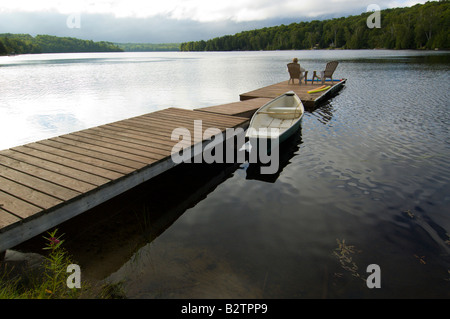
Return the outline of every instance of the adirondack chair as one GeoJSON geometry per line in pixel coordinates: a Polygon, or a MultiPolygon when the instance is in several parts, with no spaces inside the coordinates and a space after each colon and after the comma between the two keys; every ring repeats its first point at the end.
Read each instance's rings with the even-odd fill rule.
{"type": "Polygon", "coordinates": [[[292,81],[292,84],[294,84],[294,79],[298,79],[299,81],[299,85],[301,85],[302,78],[303,79],[305,79],[305,85],[307,81],[307,75],[308,71],[303,71],[299,63],[292,62],[292,63],[287,64],[288,70],[290,77],[288,84],[292,81]]]}
{"type": "Polygon", "coordinates": [[[337,67],[339,63],[338,61],[331,61],[326,64],[326,66],[325,70],[320,72],[320,76],[318,75],[316,71],[314,71],[312,79],[313,82],[315,78],[321,79],[323,85],[324,83],[326,78],[330,78],[333,84],[333,81],[332,76],[337,67]]]}

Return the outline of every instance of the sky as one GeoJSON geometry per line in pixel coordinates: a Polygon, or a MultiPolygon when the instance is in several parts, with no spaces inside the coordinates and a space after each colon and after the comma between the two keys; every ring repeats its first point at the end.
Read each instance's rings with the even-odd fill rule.
{"type": "Polygon", "coordinates": [[[43,34],[76,37],[82,39],[98,41],[145,43],[168,43],[204,40],[237,32],[296,22],[327,19],[364,13],[370,4],[376,4],[382,9],[398,7],[406,7],[427,1],[401,0],[250,0],[139,0],[0,0],[0,33],[27,33],[32,35],[43,34]]]}

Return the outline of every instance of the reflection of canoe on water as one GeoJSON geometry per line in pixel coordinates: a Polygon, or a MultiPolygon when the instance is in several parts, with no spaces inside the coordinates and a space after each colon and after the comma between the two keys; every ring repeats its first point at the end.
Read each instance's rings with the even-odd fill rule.
{"type": "Polygon", "coordinates": [[[281,143],[294,133],[299,127],[304,114],[304,107],[299,97],[294,92],[290,91],[267,103],[257,110],[253,116],[246,134],[246,137],[250,139],[275,139],[279,138],[279,142],[281,143]]]}
{"type": "Polygon", "coordinates": [[[297,131],[296,131],[280,145],[279,154],[280,154],[279,163],[279,168],[275,173],[271,174],[261,174],[261,167],[268,165],[257,162],[255,163],[249,163],[240,167],[246,171],[246,179],[251,180],[257,180],[269,183],[275,183],[285,167],[291,163],[291,159],[296,156],[302,142],[301,125],[297,131]]]}

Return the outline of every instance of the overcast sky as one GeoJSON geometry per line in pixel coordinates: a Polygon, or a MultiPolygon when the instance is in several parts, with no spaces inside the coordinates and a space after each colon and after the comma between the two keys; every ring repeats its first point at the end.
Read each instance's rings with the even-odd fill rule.
{"type": "Polygon", "coordinates": [[[423,3],[427,1],[401,0],[233,0],[156,0],[4,0],[0,0],[0,33],[10,33],[47,34],[59,36],[69,36],[97,41],[162,43],[167,42],[182,42],[205,39],[263,27],[317,19],[324,19],[359,14],[367,11],[368,4],[377,4],[381,9],[411,6],[418,3],[423,3]]]}

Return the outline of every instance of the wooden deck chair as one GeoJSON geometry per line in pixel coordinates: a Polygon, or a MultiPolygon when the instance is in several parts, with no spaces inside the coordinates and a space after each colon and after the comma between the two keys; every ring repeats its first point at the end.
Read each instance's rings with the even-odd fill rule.
{"type": "Polygon", "coordinates": [[[325,70],[320,72],[320,76],[314,71],[312,79],[313,82],[316,77],[322,81],[322,84],[324,84],[326,78],[330,78],[333,84],[333,81],[332,76],[337,67],[339,63],[338,61],[331,61],[326,64],[326,66],[325,70]]]}
{"type": "Polygon", "coordinates": [[[305,81],[305,85],[307,81],[307,75],[308,71],[302,72],[302,70],[299,63],[292,63],[294,62],[287,64],[288,70],[290,77],[288,84],[289,84],[292,79],[292,83],[294,84],[294,79],[298,79],[299,81],[299,85],[301,85],[301,81],[304,77],[305,81]]]}

